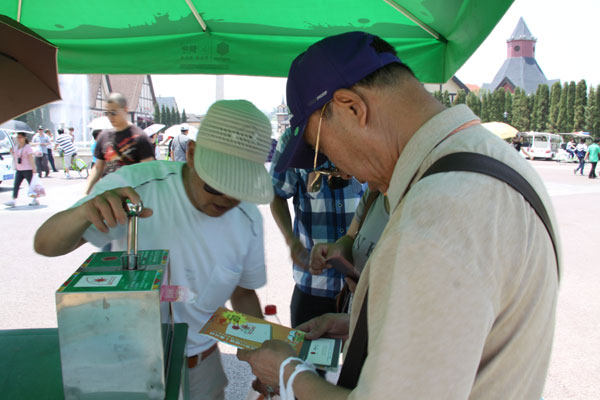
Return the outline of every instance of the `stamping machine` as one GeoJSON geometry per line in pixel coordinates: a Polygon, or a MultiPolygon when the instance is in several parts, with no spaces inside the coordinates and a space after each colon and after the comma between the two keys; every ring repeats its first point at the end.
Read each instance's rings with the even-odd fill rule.
{"type": "MultiPolygon", "coordinates": [[[[93,253],[56,292],[56,301],[61,364],[65,399],[165,399],[167,382],[172,354],[174,327],[169,307],[160,307],[160,292],[163,276],[169,264],[169,250],[146,250],[138,252],[137,244],[138,226],[138,216],[144,206],[127,201],[125,205],[128,215],[127,240],[127,251],[93,253]]],[[[178,375],[183,379],[184,373],[178,375]]]]}

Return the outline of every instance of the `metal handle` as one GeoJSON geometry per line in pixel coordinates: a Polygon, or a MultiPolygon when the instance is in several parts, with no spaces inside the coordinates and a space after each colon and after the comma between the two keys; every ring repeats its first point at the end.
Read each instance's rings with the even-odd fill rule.
{"type": "Polygon", "coordinates": [[[126,209],[128,218],[127,239],[127,253],[122,256],[122,265],[124,269],[133,270],[138,269],[138,217],[143,208],[143,203],[134,203],[127,199],[124,205],[126,209]]]}

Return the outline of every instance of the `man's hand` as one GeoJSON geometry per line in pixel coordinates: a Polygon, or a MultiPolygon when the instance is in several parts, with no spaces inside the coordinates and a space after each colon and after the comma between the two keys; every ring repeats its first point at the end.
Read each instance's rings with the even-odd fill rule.
{"type": "MultiPolygon", "coordinates": [[[[84,219],[94,225],[100,231],[107,234],[110,228],[114,228],[119,224],[123,225],[127,223],[127,214],[124,208],[123,203],[125,199],[129,199],[134,203],[138,203],[142,200],[132,187],[125,187],[106,191],[90,200],[80,206],[80,211],[84,219]]],[[[138,217],[144,218],[152,215],[153,211],[148,208],[144,208],[138,217]]]]}
{"type": "Polygon", "coordinates": [[[257,378],[252,383],[251,387],[257,392],[262,394],[265,398],[265,399],[273,397],[275,395],[279,395],[279,389],[265,384],[257,378]]]}
{"type": "Polygon", "coordinates": [[[252,372],[261,382],[274,388],[279,387],[279,369],[282,362],[289,357],[296,357],[296,354],[290,345],[285,342],[278,340],[269,340],[264,342],[261,348],[254,350],[250,350],[238,349],[237,356],[239,360],[248,362],[251,366],[252,372]]]}
{"type": "Polygon", "coordinates": [[[305,269],[309,269],[309,254],[307,250],[300,241],[297,237],[294,237],[289,245],[290,249],[290,253],[291,257],[295,264],[305,269]]]}
{"type": "Polygon", "coordinates": [[[314,275],[320,274],[326,269],[331,268],[331,265],[327,264],[326,260],[334,256],[344,256],[344,248],[340,245],[336,243],[318,243],[312,248],[310,256],[309,268],[309,272],[314,275]]]}
{"type": "Polygon", "coordinates": [[[306,322],[297,326],[296,329],[301,331],[306,332],[306,338],[312,340],[324,337],[347,339],[350,325],[350,314],[345,314],[327,313],[306,322]]]}
{"type": "MultiPolygon", "coordinates": [[[[141,201],[140,197],[130,186],[107,191],[91,199],[77,207],[68,209],[58,213],[49,218],[37,231],[34,240],[34,250],[40,254],[52,257],[67,254],[85,243],[83,236],[92,223],[100,232],[107,233],[111,227],[127,223],[127,215],[123,203],[126,198],[137,204],[141,201]]],[[[144,208],[139,216],[143,218],[151,216],[153,212],[150,208],[144,208]]]]}

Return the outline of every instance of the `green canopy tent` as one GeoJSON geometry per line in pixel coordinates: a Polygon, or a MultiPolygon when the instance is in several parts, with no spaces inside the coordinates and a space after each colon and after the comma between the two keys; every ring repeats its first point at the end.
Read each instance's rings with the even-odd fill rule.
{"type": "Polygon", "coordinates": [[[59,47],[58,64],[60,73],[197,74],[231,74],[269,76],[286,76],[292,59],[314,42],[329,35],[355,30],[363,30],[380,36],[395,46],[401,58],[414,70],[422,82],[446,82],[484,40],[514,0],[307,0],[301,1],[277,0],[4,0],[0,3],[0,12],[20,22],[59,47]]]}

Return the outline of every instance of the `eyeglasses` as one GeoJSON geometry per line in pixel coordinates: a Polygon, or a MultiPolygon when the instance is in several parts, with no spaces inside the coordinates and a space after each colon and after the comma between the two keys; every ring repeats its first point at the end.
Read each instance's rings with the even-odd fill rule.
{"type": "Polygon", "coordinates": [[[225,194],[223,193],[218,191],[207,184],[205,183],[203,187],[204,191],[205,191],[208,193],[217,196],[221,196],[225,194]]]}
{"type": "Polygon", "coordinates": [[[314,171],[309,174],[308,180],[309,184],[308,191],[312,193],[320,191],[322,182],[321,175],[327,176],[327,183],[330,189],[339,189],[348,185],[349,181],[340,177],[340,173],[339,169],[334,167],[321,169],[317,170],[317,164],[320,140],[320,134],[323,116],[326,108],[330,101],[324,104],[321,110],[319,121],[315,146],[315,153],[313,165],[314,171]]]}
{"type": "Polygon", "coordinates": [[[118,111],[105,111],[104,114],[106,116],[114,116],[118,115],[118,111]]]}
{"type": "Polygon", "coordinates": [[[326,181],[328,186],[331,190],[341,189],[347,186],[350,182],[350,180],[342,178],[340,175],[340,171],[336,168],[332,167],[333,168],[328,168],[310,172],[308,176],[308,182],[313,182],[309,184],[307,189],[309,193],[315,193],[321,191],[323,179],[320,179],[322,175],[327,177],[326,181]]]}
{"type": "MultiPolygon", "coordinates": [[[[315,174],[313,179],[309,186],[311,188],[316,185],[317,181],[323,175],[328,175],[328,173],[324,170],[317,171],[317,162],[319,150],[320,136],[322,121],[325,109],[329,103],[329,101],[323,105],[321,111],[319,121],[315,146],[315,151],[313,167],[315,174]]],[[[314,190],[317,191],[319,190],[314,190]]]]}

